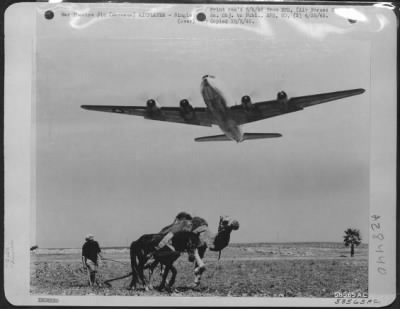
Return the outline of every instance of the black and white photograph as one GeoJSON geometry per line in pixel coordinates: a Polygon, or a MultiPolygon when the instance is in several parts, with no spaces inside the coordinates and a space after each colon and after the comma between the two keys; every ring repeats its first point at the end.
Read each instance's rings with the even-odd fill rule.
{"type": "MultiPolygon", "coordinates": [[[[28,10],[34,14],[33,39],[29,44],[31,57],[30,94],[27,143],[28,189],[25,250],[27,303],[52,304],[110,305],[111,299],[97,296],[114,296],[118,305],[184,305],[194,301],[191,305],[282,305],[295,304],[350,305],[382,306],[390,303],[395,271],[390,243],[394,242],[396,109],[395,50],[383,49],[376,41],[395,46],[391,36],[396,27],[396,17],[390,9],[383,7],[332,5],[195,4],[38,4],[28,10]],[[386,292],[375,288],[380,281],[387,281],[386,292]],[[387,53],[385,65],[381,64],[383,51],[387,53]]],[[[13,272],[15,245],[14,212],[6,210],[6,271],[13,272]]]]}

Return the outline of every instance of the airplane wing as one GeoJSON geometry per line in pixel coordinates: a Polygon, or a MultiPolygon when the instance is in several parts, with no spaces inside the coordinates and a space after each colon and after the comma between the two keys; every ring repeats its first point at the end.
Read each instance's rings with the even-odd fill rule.
{"type": "Polygon", "coordinates": [[[253,103],[249,102],[251,98],[247,97],[247,102],[243,102],[243,96],[242,103],[248,103],[246,104],[237,105],[231,107],[231,115],[239,124],[243,124],[281,115],[302,110],[307,107],[352,96],[361,94],[366,91],[360,88],[341,91],[304,96],[287,99],[285,92],[279,92],[276,100],[253,103]]]}
{"type": "Polygon", "coordinates": [[[151,109],[145,106],[122,106],[100,105],[82,105],[81,107],[84,109],[98,111],[115,113],[131,115],[140,116],[144,117],[146,119],[187,124],[203,126],[212,126],[212,118],[207,108],[193,108],[188,112],[185,113],[182,108],[176,107],[159,107],[151,109]]]}

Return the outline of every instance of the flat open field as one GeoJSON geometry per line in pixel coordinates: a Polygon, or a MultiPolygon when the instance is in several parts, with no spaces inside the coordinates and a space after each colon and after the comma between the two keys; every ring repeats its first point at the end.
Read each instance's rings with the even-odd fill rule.
{"type": "MultiPolygon", "coordinates": [[[[178,271],[174,292],[170,294],[154,290],[146,292],[142,289],[131,291],[127,290],[130,278],[112,282],[113,287],[87,287],[87,275],[82,270],[80,249],[40,249],[31,255],[31,293],[37,295],[43,294],[60,295],[138,295],[153,296],[157,295],[190,296],[229,296],[294,297],[333,297],[335,292],[345,292],[368,293],[368,245],[362,245],[356,249],[354,258],[349,257],[349,249],[338,243],[296,243],[274,244],[259,243],[261,244],[232,244],[222,252],[221,260],[217,261],[217,253],[207,251],[205,258],[207,269],[203,275],[200,287],[190,288],[193,282],[193,264],[187,261],[187,254],[182,255],[175,264],[178,271]]],[[[118,261],[102,261],[100,268],[100,279],[105,280],[126,274],[130,271],[129,260],[129,250],[125,249],[103,249],[103,257],[118,261]]],[[[155,272],[152,283],[155,287],[160,281],[160,275],[155,272]]]]}

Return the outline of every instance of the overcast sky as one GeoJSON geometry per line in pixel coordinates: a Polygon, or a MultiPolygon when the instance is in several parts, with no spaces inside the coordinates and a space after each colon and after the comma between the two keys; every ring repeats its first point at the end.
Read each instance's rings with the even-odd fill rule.
{"type": "Polygon", "coordinates": [[[219,215],[229,215],[240,222],[240,229],[232,234],[231,242],[341,241],[347,227],[358,228],[367,242],[369,203],[369,123],[370,51],[368,41],[362,39],[363,24],[351,24],[337,16],[331,17],[335,27],[318,22],[311,27],[304,20],[267,22],[253,28],[239,27],[208,27],[204,24],[179,25],[172,21],[164,25],[155,23],[147,28],[146,20],[107,19],[84,27],[85,20],[75,21],[73,27],[57,13],[53,20],[38,19],[40,34],[37,39],[36,168],[37,244],[41,247],[80,247],[87,233],[94,233],[102,246],[128,246],[131,241],[146,233],[155,233],[171,222],[180,210],[206,218],[212,230],[216,231],[219,215]],[[222,134],[218,127],[209,128],[144,120],[139,117],[82,110],[80,104],[144,105],[147,99],[154,98],[163,106],[177,106],[180,99],[188,98],[194,106],[205,107],[200,92],[201,76],[211,73],[224,83],[233,101],[231,105],[239,103],[241,96],[248,94],[256,101],[274,99],[279,90],[285,90],[290,97],[357,88],[366,88],[365,94],[308,108],[303,111],[244,125],[243,132],[275,132],[283,134],[282,138],[248,141],[238,144],[234,142],[195,143],[193,139],[200,136],[222,134]]]}

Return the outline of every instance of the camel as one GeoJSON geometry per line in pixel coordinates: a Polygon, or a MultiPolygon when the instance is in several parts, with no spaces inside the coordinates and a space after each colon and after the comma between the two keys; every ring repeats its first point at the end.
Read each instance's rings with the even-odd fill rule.
{"type": "MultiPolygon", "coordinates": [[[[193,253],[189,253],[189,261],[195,262],[195,278],[194,282],[195,286],[199,286],[202,274],[205,270],[205,266],[203,260],[207,248],[213,251],[219,251],[219,258],[223,249],[228,246],[232,230],[239,230],[239,223],[237,220],[233,220],[227,216],[220,216],[220,219],[217,233],[213,233],[209,230],[207,221],[200,217],[192,217],[192,232],[198,235],[200,241],[198,247],[193,253]]],[[[150,278],[154,270],[159,263],[156,261],[149,266],[150,272],[150,278]]],[[[171,225],[164,228],[160,231],[161,234],[165,234],[169,232],[171,225]]]]}
{"type": "MultiPolygon", "coordinates": [[[[220,216],[219,224],[217,233],[213,233],[209,230],[207,221],[202,218],[198,217],[194,217],[192,221],[194,233],[199,232],[200,246],[196,247],[201,260],[203,260],[207,248],[212,251],[219,251],[219,259],[221,255],[221,251],[228,246],[230,239],[230,235],[233,230],[239,230],[239,222],[236,220],[234,220],[227,216],[220,216]]],[[[199,265],[196,259],[195,264],[195,278],[194,283],[197,287],[200,283],[201,277],[203,271],[196,271],[199,265]]]]}
{"type": "MultiPolygon", "coordinates": [[[[174,284],[177,273],[177,271],[173,264],[178,258],[181,252],[187,252],[191,255],[194,255],[197,260],[197,263],[203,263],[198,257],[196,249],[200,244],[198,235],[187,231],[181,231],[174,234],[173,238],[171,240],[174,250],[167,246],[155,252],[153,256],[156,262],[165,266],[165,268],[159,289],[161,290],[165,288],[166,280],[169,272],[171,269],[172,275],[167,287],[170,290],[174,284]]],[[[131,266],[132,270],[129,274],[105,281],[106,285],[111,286],[109,282],[133,276],[132,278],[129,289],[136,288],[136,284],[139,283],[139,278],[146,292],[152,287],[145,278],[144,273],[144,266],[146,263],[148,258],[148,254],[155,251],[155,247],[165,235],[160,233],[158,234],[145,234],[131,244],[130,249],[131,266]]]]}

